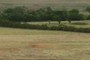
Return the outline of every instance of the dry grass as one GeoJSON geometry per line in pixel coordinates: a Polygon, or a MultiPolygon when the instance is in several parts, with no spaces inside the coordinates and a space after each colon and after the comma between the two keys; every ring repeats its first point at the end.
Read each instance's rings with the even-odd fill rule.
{"type": "Polygon", "coordinates": [[[50,31],[36,30],[32,30],[16,29],[4,28],[0,28],[0,34],[1,32],[0,37],[0,60],[51,60],[49,59],[54,60],[90,60],[90,34],[82,33],[65,32],[59,31],[50,31]],[[4,33],[4,35],[1,34],[4,33]],[[18,33],[15,32],[17,31],[18,33]],[[28,32],[29,34],[26,33],[28,32]],[[15,33],[17,34],[14,34],[15,33]]]}

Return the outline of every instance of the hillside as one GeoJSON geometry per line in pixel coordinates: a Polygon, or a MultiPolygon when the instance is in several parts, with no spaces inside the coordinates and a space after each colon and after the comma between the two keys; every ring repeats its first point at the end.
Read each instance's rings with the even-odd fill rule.
{"type": "Polygon", "coordinates": [[[20,3],[24,2],[25,3],[31,3],[29,2],[34,3],[54,3],[67,2],[81,2],[79,3],[84,2],[85,3],[86,2],[90,2],[90,0],[0,0],[0,2],[9,2],[20,3]]]}
{"type": "Polygon", "coordinates": [[[33,9],[33,8],[37,9],[35,8],[48,7],[49,6],[55,9],[66,8],[77,8],[81,9],[90,5],[90,0],[0,0],[0,7],[3,8],[17,6],[25,6],[29,7],[33,9]]]}

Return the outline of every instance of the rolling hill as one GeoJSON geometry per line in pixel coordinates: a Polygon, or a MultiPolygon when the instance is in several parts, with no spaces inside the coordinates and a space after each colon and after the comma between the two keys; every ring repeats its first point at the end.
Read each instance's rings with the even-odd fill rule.
{"type": "Polygon", "coordinates": [[[26,6],[30,8],[35,9],[43,7],[49,7],[49,6],[55,9],[66,8],[75,8],[82,9],[90,5],[90,0],[0,0],[0,7],[3,8],[17,6],[26,6]]]}
{"type": "Polygon", "coordinates": [[[90,2],[90,0],[0,0],[0,2],[10,2],[19,3],[23,3],[21,2],[26,3],[31,3],[29,2],[34,3],[54,3],[67,2],[81,2],[79,3],[84,2],[85,3],[86,2],[90,2]]]}

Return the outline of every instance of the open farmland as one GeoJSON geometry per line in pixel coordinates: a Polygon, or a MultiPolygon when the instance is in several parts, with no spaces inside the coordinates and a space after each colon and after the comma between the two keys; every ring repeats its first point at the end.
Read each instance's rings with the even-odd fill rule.
{"type": "Polygon", "coordinates": [[[90,1],[88,0],[0,0],[0,60],[90,60],[90,20],[90,15],[89,11],[85,11],[86,7],[90,6],[90,1]],[[25,8],[21,6],[25,6],[27,8],[25,8]],[[59,24],[60,22],[61,20],[61,25],[59,24]],[[80,32],[84,32],[85,33],[80,33],[80,32]],[[14,7],[16,8],[11,8],[14,7]],[[10,27],[12,28],[7,28],[10,27]],[[74,31],[76,32],[71,32],[74,31]],[[70,12],[69,10],[70,8],[70,12]],[[79,11],[80,9],[80,13],[79,11]],[[49,8],[50,7],[52,8],[49,8]],[[43,9],[40,9],[41,8],[43,9]],[[41,10],[38,10],[39,9],[41,10]],[[67,20],[69,21],[66,21],[67,20]],[[74,21],[75,20],[77,21],[74,21]],[[40,29],[42,30],[39,30],[40,29]],[[60,31],[61,30],[63,31],[60,31]]]}
{"type": "Polygon", "coordinates": [[[0,60],[51,60],[49,59],[54,60],[90,60],[90,34],[82,33],[67,32],[63,31],[56,31],[40,30],[29,30],[23,29],[7,28],[0,28],[0,60]]]}

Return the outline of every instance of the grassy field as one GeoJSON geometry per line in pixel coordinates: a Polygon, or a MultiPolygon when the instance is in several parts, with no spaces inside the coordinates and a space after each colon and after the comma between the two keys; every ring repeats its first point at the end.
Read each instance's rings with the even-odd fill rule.
{"type": "MultiPolygon", "coordinates": [[[[83,33],[60,31],[41,30],[24,29],[9,28],[1,27],[0,28],[0,60],[90,60],[90,33],[83,33]]],[[[86,7],[90,5],[90,1],[88,0],[71,0],[73,1],[69,0],[0,0],[0,8],[1,10],[5,9],[9,7],[22,6],[26,6],[30,8],[31,10],[34,9],[42,8],[46,7],[50,7],[57,10],[58,9],[69,9],[76,8],[82,10],[79,12],[85,12],[82,14],[87,14],[87,12],[85,10],[86,7]]],[[[90,21],[82,21],[82,22],[73,21],[72,24],[70,24],[66,21],[63,21],[62,24],[73,26],[86,28],[90,28],[90,21]]],[[[31,22],[28,24],[48,24],[49,26],[56,25],[57,27],[58,23],[59,22],[51,22],[51,24],[50,24],[47,22],[31,22]]]]}
{"type": "MultiPolygon", "coordinates": [[[[70,26],[81,27],[86,28],[90,28],[90,20],[86,20],[82,21],[72,21],[72,23],[70,25],[68,21],[62,21],[61,24],[64,24],[70,26]]],[[[38,24],[42,25],[43,24],[47,24],[49,26],[58,26],[60,24],[56,21],[51,21],[51,23],[50,25],[48,21],[44,22],[28,22],[28,24],[38,24]]]]}
{"type": "Polygon", "coordinates": [[[90,60],[90,34],[86,33],[78,33],[70,32],[60,31],[56,31],[40,30],[34,30],[20,29],[10,28],[6,28],[0,27],[0,60],[51,60],[49,59],[54,60],[90,60]]]}

